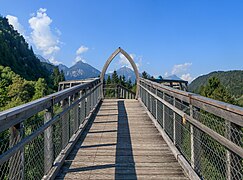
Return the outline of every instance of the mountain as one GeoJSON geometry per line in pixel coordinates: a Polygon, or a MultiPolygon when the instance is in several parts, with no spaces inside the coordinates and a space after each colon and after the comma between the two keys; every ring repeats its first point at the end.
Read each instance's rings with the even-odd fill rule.
{"type": "Polygon", "coordinates": [[[22,36],[15,30],[14,30],[13,26],[9,24],[7,18],[3,17],[0,16],[0,65],[4,66],[5,67],[10,67],[12,71],[18,74],[22,77],[27,80],[31,80],[36,81],[39,77],[45,78],[48,82],[50,78],[49,77],[49,73],[47,69],[43,66],[42,65],[40,61],[35,55],[31,47],[28,45],[23,36],[22,36]]]}
{"type": "Polygon", "coordinates": [[[199,93],[200,89],[200,88],[203,84],[205,86],[209,78],[214,77],[214,76],[218,78],[219,78],[220,82],[225,86],[230,93],[232,95],[233,95],[238,98],[239,96],[240,98],[243,94],[243,70],[233,70],[231,71],[217,71],[209,73],[210,74],[200,76],[194,80],[189,84],[189,91],[197,93],[199,93]]]}
{"type": "Polygon", "coordinates": [[[62,64],[59,64],[58,67],[60,71],[63,70],[61,71],[66,72],[68,69],[68,67],[62,64]]]}
{"type": "Polygon", "coordinates": [[[69,68],[62,64],[58,66],[60,70],[63,70],[66,80],[77,80],[90,78],[94,77],[98,77],[100,75],[100,71],[88,64],[81,61],[80,61],[76,63],[76,64],[69,68]]]}
{"type": "MultiPolygon", "coordinates": [[[[130,79],[133,83],[136,81],[136,76],[134,72],[131,68],[124,66],[120,68],[121,69],[116,70],[118,76],[122,76],[124,75],[127,81],[128,80],[130,79]]],[[[110,73],[106,74],[112,76],[113,73],[110,73]]]]}
{"type": "Polygon", "coordinates": [[[51,64],[51,62],[47,59],[46,59],[40,55],[38,54],[36,54],[36,57],[42,62],[51,64]]]}

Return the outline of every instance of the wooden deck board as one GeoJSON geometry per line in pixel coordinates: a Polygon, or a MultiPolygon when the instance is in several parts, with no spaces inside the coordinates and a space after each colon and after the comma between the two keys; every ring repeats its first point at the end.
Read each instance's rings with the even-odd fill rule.
{"type": "Polygon", "coordinates": [[[91,122],[71,153],[70,153],[56,179],[188,179],[184,174],[182,169],[165,142],[146,113],[145,109],[141,106],[137,100],[104,100],[93,122],[91,122]]]}

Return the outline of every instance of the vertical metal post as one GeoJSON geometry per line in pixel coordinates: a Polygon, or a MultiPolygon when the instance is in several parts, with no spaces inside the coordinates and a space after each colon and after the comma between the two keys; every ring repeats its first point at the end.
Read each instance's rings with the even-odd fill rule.
{"type": "MultiPolygon", "coordinates": [[[[242,173],[243,166],[242,162],[242,158],[234,153],[228,150],[226,152],[226,158],[227,162],[226,171],[227,180],[236,180],[241,179],[243,178],[242,173]]],[[[225,120],[226,126],[226,137],[230,140],[236,144],[241,147],[242,145],[242,137],[241,133],[235,133],[237,132],[241,132],[241,127],[227,120],[225,120]]]]}
{"type": "MultiPolygon", "coordinates": [[[[166,130],[165,125],[165,107],[164,102],[162,106],[163,108],[163,115],[162,119],[163,129],[166,130]]],[[[165,100],[165,93],[163,91],[163,100],[165,100]]]]}
{"type": "MultiPolygon", "coordinates": [[[[54,159],[53,139],[53,127],[51,126],[44,131],[44,173],[47,174],[50,170],[52,166],[54,159]]],[[[46,111],[44,115],[44,121],[45,123],[52,119],[53,115],[53,107],[51,106],[50,108],[46,109],[46,111]]]]}
{"type": "MultiPolygon", "coordinates": [[[[20,180],[24,179],[24,148],[22,148],[22,149],[13,155],[9,160],[9,179],[20,179],[20,180]]],[[[10,131],[10,140],[9,144],[10,148],[14,146],[22,140],[24,132],[23,125],[22,123],[19,123],[9,129],[10,131]]]]}
{"type": "MultiPolygon", "coordinates": [[[[67,144],[69,140],[69,112],[67,112],[62,116],[61,120],[62,128],[62,149],[65,148],[65,147],[67,144]]],[[[62,105],[62,109],[63,111],[66,110],[67,106],[68,108],[68,99],[64,99],[66,100],[63,100],[62,105]]]]}
{"type": "MultiPolygon", "coordinates": [[[[78,130],[79,126],[79,107],[78,106],[80,105],[76,104],[73,109],[74,117],[74,131],[76,132],[78,130]]],[[[73,97],[73,102],[76,102],[78,99],[78,94],[75,94],[73,97]]]]}
{"type": "MultiPolygon", "coordinates": [[[[195,166],[195,153],[194,155],[195,151],[194,138],[194,128],[192,124],[190,124],[190,133],[191,139],[190,137],[191,141],[191,149],[190,147],[191,151],[191,165],[194,170],[195,166]]],[[[193,119],[193,107],[190,103],[189,107],[190,105],[190,115],[193,119]]]]}
{"type": "MultiPolygon", "coordinates": [[[[86,118],[87,114],[87,100],[88,102],[87,98],[89,97],[86,97],[85,100],[84,108],[85,112],[85,114],[84,118],[86,118]]],[[[86,95],[86,89],[84,92],[84,95],[86,95]]]]}
{"type": "MultiPolygon", "coordinates": [[[[158,101],[156,97],[155,99],[155,113],[156,119],[158,122],[158,101]]],[[[158,96],[158,91],[157,93],[158,89],[156,87],[155,92],[156,96],[158,96]]]]}
{"type": "MultiPolygon", "coordinates": [[[[173,141],[175,145],[176,143],[176,114],[173,110],[173,141]]],[[[176,105],[176,100],[174,96],[173,98],[173,104],[174,108],[176,105]]]]}

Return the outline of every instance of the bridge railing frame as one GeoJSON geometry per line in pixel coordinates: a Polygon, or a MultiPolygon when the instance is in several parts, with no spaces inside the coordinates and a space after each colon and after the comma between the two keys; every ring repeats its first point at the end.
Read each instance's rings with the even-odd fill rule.
{"type": "Polygon", "coordinates": [[[205,155],[206,150],[211,155],[220,154],[218,159],[223,158],[219,161],[224,163],[223,165],[217,164],[211,159],[211,163],[216,165],[214,174],[216,177],[218,172],[223,174],[222,179],[243,179],[243,134],[242,128],[243,126],[243,108],[208,98],[195,94],[171,88],[151,81],[146,79],[140,78],[139,83],[140,92],[139,97],[140,100],[148,110],[152,118],[153,117],[180,153],[200,178],[208,179],[204,173],[208,170],[203,169],[203,164],[201,156],[205,155]],[[183,149],[181,142],[184,136],[188,136],[188,147],[183,149]],[[225,126],[218,129],[214,121],[221,123],[225,126]],[[211,144],[207,145],[203,144],[205,137],[211,144]],[[208,118],[207,122],[203,121],[204,116],[208,118]],[[210,149],[211,146],[216,148],[214,149],[210,149]],[[220,121],[216,121],[219,117],[220,121]]]}
{"type": "Polygon", "coordinates": [[[28,175],[29,175],[38,179],[51,179],[55,176],[72,148],[84,129],[93,113],[97,108],[101,100],[101,94],[102,92],[100,78],[96,78],[86,83],[80,84],[36,100],[26,104],[1,112],[0,113],[0,133],[1,137],[7,137],[4,139],[0,139],[0,179],[28,179],[28,175]],[[38,172],[28,172],[28,168],[30,165],[32,169],[36,169],[38,172]],[[28,130],[29,124],[34,129],[28,130]],[[38,157],[42,163],[44,164],[38,164],[38,157]],[[4,132],[6,136],[1,136],[4,132]],[[58,146],[55,144],[59,141],[58,146]],[[39,147],[31,147],[35,145],[39,147]],[[40,117],[37,115],[40,113],[40,117]]]}
{"type": "Polygon", "coordinates": [[[136,95],[137,94],[127,88],[123,86],[120,84],[103,84],[103,90],[104,98],[108,98],[125,99],[135,99],[136,95]],[[111,95],[112,96],[107,96],[107,93],[108,95],[110,91],[111,95]]]}

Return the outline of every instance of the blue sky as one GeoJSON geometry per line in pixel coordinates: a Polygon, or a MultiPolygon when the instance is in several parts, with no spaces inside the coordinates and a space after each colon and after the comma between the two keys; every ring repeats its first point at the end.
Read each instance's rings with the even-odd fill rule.
{"type": "MultiPolygon", "coordinates": [[[[231,0],[161,0],[125,0],[121,1],[115,0],[88,0],[84,1],[78,0],[69,1],[59,0],[44,1],[22,0],[0,0],[0,15],[7,16],[12,25],[22,33],[33,47],[36,53],[50,59],[54,62],[61,62],[70,67],[75,61],[82,60],[101,70],[106,60],[114,50],[120,46],[130,54],[138,65],[141,72],[145,70],[152,75],[166,75],[175,74],[187,80],[190,80],[200,75],[219,70],[226,70],[243,69],[243,1],[231,0]]],[[[118,56],[110,66],[109,71],[127,64],[126,60],[122,56],[118,56]]]]}

